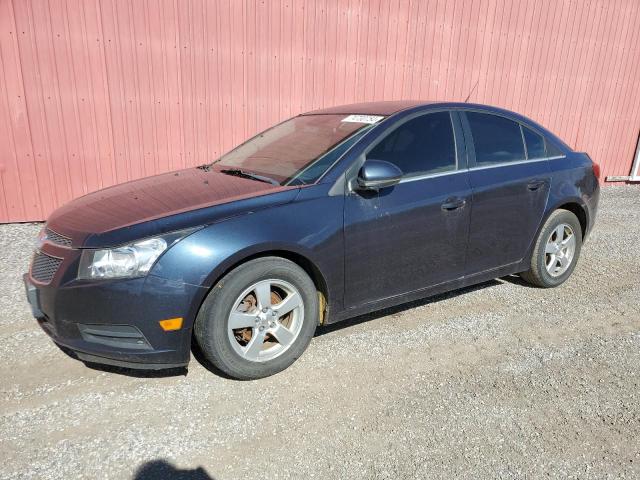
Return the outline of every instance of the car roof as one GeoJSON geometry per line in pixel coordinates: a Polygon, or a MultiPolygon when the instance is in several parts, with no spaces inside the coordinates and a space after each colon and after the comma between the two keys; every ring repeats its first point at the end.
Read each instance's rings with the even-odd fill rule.
{"type": "Polygon", "coordinates": [[[410,100],[399,100],[395,101],[378,101],[348,104],[324,108],[311,111],[305,113],[302,115],[345,114],[360,114],[389,116],[404,110],[420,107],[430,107],[479,109],[491,112],[503,114],[510,116],[519,116],[517,113],[489,105],[478,104],[462,102],[440,101],[410,100]]]}
{"type": "Polygon", "coordinates": [[[304,113],[304,115],[333,114],[357,114],[380,115],[390,115],[406,109],[418,106],[430,104],[435,102],[430,102],[415,100],[402,100],[398,101],[382,101],[358,103],[329,107],[304,113]]]}
{"type": "Polygon", "coordinates": [[[571,148],[561,139],[541,125],[534,121],[518,113],[494,106],[490,105],[462,102],[440,101],[408,100],[399,100],[395,101],[379,101],[358,103],[336,106],[310,111],[301,115],[327,115],[331,114],[344,115],[354,114],[390,116],[405,110],[423,110],[418,107],[455,109],[476,110],[505,116],[515,121],[523,123],[528,126],[532,126],[545,136],[554,140],[556,144],[564,149],[571,151],[571,148]]]}

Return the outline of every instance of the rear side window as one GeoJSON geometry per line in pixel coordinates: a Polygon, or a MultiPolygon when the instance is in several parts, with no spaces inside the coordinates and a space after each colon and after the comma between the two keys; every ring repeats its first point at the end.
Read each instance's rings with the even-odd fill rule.
{"type": "Polygon", "coordinates": [[[500,116],[475,112],[466,112],[467,117],[473,138],[476,160],[476,164],[480,166],[525,160],[524,144],[519,124],[515,122],[500,116]]]}
{"type": "Polygon", "coordinates": [[[543,137],[524,126],[522,126],[523,136],[524,136],[527,150],[527,155],[528,159],[538,159],[546,157],[545,148],[545,142],[543,137]]]}
{"type": "Polygon", "coordinates": [[[400,168],[405,176],[428,174],[448,171],[456,169],[456,157],[454,136],[450,112],[437,112],[420,116],[406,122],[391,132],[367,154],[367,158],[388,161],[400,168]]]}

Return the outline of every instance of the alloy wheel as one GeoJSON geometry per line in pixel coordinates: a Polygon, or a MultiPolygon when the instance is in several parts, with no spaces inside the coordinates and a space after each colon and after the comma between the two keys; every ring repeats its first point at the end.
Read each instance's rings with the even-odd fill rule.
{"type": "Polygon", "coordinates": [[[300,293],[297,288],[285,281],[276,279],[269,279],[257,282],[241,293],[234,303],[228,318],[228,336],[234,350],[244,359],[255,362],[264,362],[275,358],[283,354],[296,340],[302,327],[304,316],[304,304],[300,293]]]}
{"type": "Polygon", "coordinates": [[[560,276],[568,270],[572,263],[575,254],[576,242],[575,234],[571,226],[563,222],[555,228],[548,237],[545,248],[545,264],[547,272],[554,277],[560,276]]]}

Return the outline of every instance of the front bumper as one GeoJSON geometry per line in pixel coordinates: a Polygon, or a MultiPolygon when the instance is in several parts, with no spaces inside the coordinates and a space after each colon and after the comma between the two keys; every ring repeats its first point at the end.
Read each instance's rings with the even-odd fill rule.
{"type": "Polygon", "coordinates": [[[46,333],[59,345],[71,351],[82,361],[132,368],[151,369],[162,369],[184,366],[189,362],[192,326],[200,304],[206,293],[206,288],[164,279],[150,275],[143,278],[107,281],[72,281],[68,283],[43,285],[34,280],[28,273],[23,278],[33,315],[46,333]],[[158,321],[182,316],[183,324],[180,330],[164,332],[158,321]]]}

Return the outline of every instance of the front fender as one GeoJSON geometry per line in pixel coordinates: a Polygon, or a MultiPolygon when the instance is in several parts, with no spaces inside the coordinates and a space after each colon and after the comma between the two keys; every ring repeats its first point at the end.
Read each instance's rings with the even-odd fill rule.
{"type": "Polygon", "coordinates": [[[199,286],[211,288],[225,272],[247,258],[263,254],[285,252],[300,256],[311,262],[322,275],[328,290],[328,294],[336,307],[341,307],[344,278],[344,258],[342,213],[344,198],[340,196],[327,196],[327,186],[316,185],[301,189],[300,195],[294,202],[244,214],[210,225],[180,241],[166,252],[152,269],[151,275],[199,286]]]}

